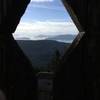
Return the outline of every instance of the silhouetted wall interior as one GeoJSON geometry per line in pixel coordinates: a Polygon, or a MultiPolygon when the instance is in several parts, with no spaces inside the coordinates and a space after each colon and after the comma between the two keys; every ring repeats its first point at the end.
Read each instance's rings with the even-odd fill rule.
{"type": "Polygon", "coordinates": [[[24,13],[27,6],[30,1],[31,0],[0,0],[0,91],[4,91],[3,92],[6,96],[7,100],[36,100],[36,96],[37,80],[36,78],[34,69],[33,69],[31,64],[28,60],[27,58],[21,50],[14,39],[12,35],[12,34],[15,30],[19,22],[21,17],[24,13]]]}
{"type": "Polygon", "coordinates": [[[82,26],[85,32],[86,32],[82,38],[79,43],[73,51],[68,55],[66,51],[66,53],[62,60],[62,62],[59,66],[59,70],[56,72],[54,82],[54,100],[59,100],[57,99],[64,100],[100,100],[100,22],[100,0],[66,0],[76,14],[80,23],[82,26]]]}

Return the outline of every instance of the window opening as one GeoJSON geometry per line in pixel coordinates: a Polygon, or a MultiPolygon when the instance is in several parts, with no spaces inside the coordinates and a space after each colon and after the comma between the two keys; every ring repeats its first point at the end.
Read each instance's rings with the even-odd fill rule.
{"type": "Polygon", "coordinates": [[[30,60],[33,66],[37,72],[39,89],[39,100],[51,100],[52,98],[52,83],[53,75],[56,69],[56,66],[59,65],[61,57],[63,56],[65,52],[71,45],[75,39],[77,37],[82,36],[77,34],[79,34],[81,29],[79,28],[78,30],[76,21],[77,23],[75,16],[73,16],[73,12],[72,11],[65,2],[64,0],[62,4],[62,1],[60,0],[31,0],[31,1],[25,13],[21,19],[21,20],[13,36],[17,41],[19,45],[25,54],[30,60]],[[71,18],[70,16],[71,14],[71,18]]]}

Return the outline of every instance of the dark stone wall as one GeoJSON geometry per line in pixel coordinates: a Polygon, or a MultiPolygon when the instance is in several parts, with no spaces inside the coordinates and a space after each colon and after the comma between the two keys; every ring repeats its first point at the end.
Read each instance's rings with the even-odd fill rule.
{"type": "Polygon", "coordinates": [[[73,51],[68,55],[66,54],[69,52],[66,52],[64,58],[63,56],[62,62],[59,66],[59,69],[57,73],[56,71],[54,82],[54,99],[56,100],[60,99],[65,100],[99,100],[100,98],[100,80],[100,60],[100,27],[99,23],[100,17],[100,1],[98,0],[65,0],[69,2],[68,3],[73,9],[77,16],[79,21],[83,28],[85,32],[85,35],[84,35],[79,43],[73,51]]]}
{"type": "Polygon", "coordinates": [[[15,30],[19,22],[21,17],[24,13],[28,4],[29,4],[30,0],[8,0],[10,1],[6,0],[0,0],[0,34],[2,34],[7,33],[5,34],[9,33],[7,34],[12,33],[15,31],[15,30]]]}
{"type": "Polygon", "coordinates": [[[27,6],[30,1],[31,0],[0,0],[0,90],[4,92],[7,98],[7,100],[36,100],[37,98],[37,80],[35,71],[32,66],[29,60],[28,59],[21,50],[20,48],[14,39],[12,35],[12,34],[15,30],[21,18],[24,13],[27,6]]]}

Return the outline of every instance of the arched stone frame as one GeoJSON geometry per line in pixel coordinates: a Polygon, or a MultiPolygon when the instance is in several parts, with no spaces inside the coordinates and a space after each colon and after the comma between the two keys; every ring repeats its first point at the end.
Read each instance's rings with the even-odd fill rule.
{"type": "Polygon", "coordinates": [[[74,23],[79,31],[78,35],[76,37],[73,41],[69,48],[67,48],[69,49],[64,52],[66,52],[64,56],[62,57],[67,56],[75,49],[75,48],[79,43],[85,33],[85,30],[84,32],[83,28],[80,23],[77,17],[77,16],[74,11],[72,7],[70,7],[72,6],[67,3],[67,0],[61,0],[65,8],[68,12],[74,23]]]}
{"type": "MultiPolygon", "coordinates": [[[[71,6],[77,15],[79,20],[85,31],[85,33],[82,37],[80,41],[73,51],[74,52],[71,52],[69,56],[65,55],[65,59],[64,64],[62,64],[61,68],[57,74],[55,75],[57,76],[55,80],[55,86],[58,86],[59,89],[55,92],[57,93],[58,90],[60,92],[58,94],[61,93],[61,98],[58,96],[58,98],[62,99],[65,100],[85,100],[89,100],[94,99],[92,100],[98,99],[100,98],[99,93],[100,89],[96,87],[100,84],[100,81],[98,82],[99,78],[100,80],[100,76],[98,73],[99,70],[100,73],[100,62],[98,62],[100,58],[100,52],[98,52],[98,50],[100,51],[100,46],[99,48],[100,43],[100,41],[99,43],[100,38],[98,37],[100,32],[99,24],[99,20],[98,16],[100,16],[100,13],[98,8],[100,7],[100,2],[98,1],[92,0],[66,0],[66,2],[69,1],[68,2],[71,6]],[[70,91],[71,89],[70,96],[66,94],[69,92],[67,89],[68,87],[70,91]],[[66,67],[69,67],[70,72],[67,74],[66,73],[68,72],[66,67]],[[71,74],[71,78],[70,79],[67,77],[70,77],[65,75],[71,74]],[[67,79],[67,81],[65,85],[64,82],[66,81],[67,79]],[[77,75],[78,78],[75,77],[77,73],[77,75]],[[73,84],[74,81],[77,84],[73,84]],[[65,66],[65,63],[69,63],[67,64],[65,66]],[[62,94],[61,92],[65,91],[62,94]],[[67,84],[68,81],[69,83],[70,84],[67,84]],[[70,87],[74,87],[74,89],[72,88],[70,87]],[[80,89],[79,90],[79,91],[76,90],[80,89]],[[77,60],[76,58],[77,56],[77,60]],[[98,71],[96,70],[98,69],[98,71]],[[74,75],[73,73],[74,71],[74,75]],[[68,86],[66,85],[70,85],[68,86]],[[76,85],[76,89],[75,87],[76,85]],[[76,73],[75,72],[76,70],[76,73]]],[[[55,100],[57,100],[56,98],[55,100]]]]}

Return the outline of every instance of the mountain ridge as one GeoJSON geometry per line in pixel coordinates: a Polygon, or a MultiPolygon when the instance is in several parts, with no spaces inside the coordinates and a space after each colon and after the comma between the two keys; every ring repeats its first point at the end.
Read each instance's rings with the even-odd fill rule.
{"type": "Polygon", "coordinates": [[[59,50],[60,54],[64,54],[65,50],[65,48],[68,48],[70,44],[68,43],[59,42],[52,40],[34,40],[36,41],[30,40],[17,40],[17,42],[25,54],[30,60],[31,61],[33,66],[36,67],[41,67],[45,66],[46,67],[49,62],[52,58],[56,50],[59,50]]]}

